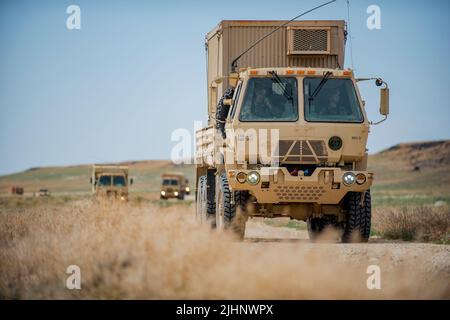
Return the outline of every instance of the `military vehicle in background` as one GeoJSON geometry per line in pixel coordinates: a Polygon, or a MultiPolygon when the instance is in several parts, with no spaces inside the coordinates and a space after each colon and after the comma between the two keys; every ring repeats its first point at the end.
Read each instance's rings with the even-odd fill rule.
{"type": "Polygon", "coordinates": [[[269,218],[283,216],[306,221],[311,239],[316,239],[329,225],[340,229],[343,241],[367,241],[370,235],[371,215],[370,188],[374,178],[373,172],[367,171],[367,142],[370,125],[386,120],[389,110],[389,93],[386,82],[379,78],[356,78],[352,70],[343,68],[347,33],[345,21],[240,21],[223,21],[206,36],[207,60],[208,126],[196,132],[196,185],[197,215],[203,220],[210,220],[213,227],[234,230],[243,238],[247,218],[257,216],[269,218]],[[357,82],[372,79],[380,87],[380,112],[385,118],[375,123],[370,122],[366,113],[366,105],[358,90],[357,82]]]}
{"type": "Polygon", "coordinates": [[[128,200],[129,190],[129,185],[133,184],[133,179],[129,179],[129,166],[113,165],[93,165],[92,174],[90,181],[92,188],[92,193],[97,197],[102,197],[126,201],[128,200]]]}
{"type": "Polygon", "coordinates": [[[49,197],[51,194],[49,190],[45,188],[41,188],[39,191],[34,193],[34,196],[37,197],[49,197]]]}
{"type": "Polygon", "coordinates": [[[22,187],[14,186],[12,187],[11,188],[11,194],[14,195],[18,195],[22,196],[24,193],[24,188],[22,187]]]}
{"type": "Polygon", "coordinates": [[[164,173],[162,176],[162,181],[160,191],[160,199],[166,200],[172,198],[176,198],[180,200],[184,199],[185,195],[189,195],[190,193],[189,181],[185,177],[184,173],[175,172],[170,173],[164,173]]]}

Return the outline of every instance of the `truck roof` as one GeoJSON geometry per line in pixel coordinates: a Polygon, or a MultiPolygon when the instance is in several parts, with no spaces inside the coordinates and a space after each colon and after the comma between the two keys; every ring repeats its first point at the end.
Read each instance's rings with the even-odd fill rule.
{"type": "MultiPolygon", "coordinates": [[[[275,27],[282,25],[290,20],[222,20],[209,32],[208,32],[205,38],[207,40],[221,29],[232,27],[266,27],[270,26],[275,27]]],[[[328,26],[345,27],[345,20],[298,20],[296,21],[292,21],[285,27],[295,27],[304,26],[313,27],[328,26]]]]}
{"type": "Polygon", "coordinates": [[[180,172],[166,172],[168,173],[163,173],[162,175],[163,179],[165,177],[170,177],[174,176],[179,177],[183,177],[185,176],[184,173],[180,172]]]}
{"type": "Polygon", "coordinates": [[[286,75],[297,76],[318,75],[322,76],[326,72],[331,72],[333,77],[334,76],[338,77],[343,76],[347,77],[353,75],[353,71],[350,69],[343,69],[321,68],[308,68],[296,67],[270,68],[265,67],[261,68],[247,68],[240,71],[242,77],[245,73],[249,73],[250,75],[255,76],[261,75],[262,76],[267,76],[268,71],[275,71],[279,76],[286,75]]]}
{"type": "Polygon", "coordinates": [[[93,173],[97,174],[96,175],[104,173],[113,174],[128,174],[129,168],[128,166],[118,165],[93,165],[93,173]]]}

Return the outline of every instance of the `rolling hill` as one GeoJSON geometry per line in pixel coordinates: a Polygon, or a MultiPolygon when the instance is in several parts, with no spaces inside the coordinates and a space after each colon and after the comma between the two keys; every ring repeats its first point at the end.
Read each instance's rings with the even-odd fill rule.
{"type": "MultiPolygon", "coordinates": [[[[438,141],[399,144],[375,154],[369,156],[369,168],[375,172],[375,181],[372,191],[376,204],[387,204],[410,203],[416,204],[425,203],[433,203],[440,200],[450,203],[450,140],[438,141]]],[[[54,194],[89,194],[90,190],[89,180],[91,173],[91,165],[80,165],[76,166],[32,168],[28,170],[10,175],[0,176],[0,194],[7,195],[12,186],[20,186],[24,188],[26,194],[31,194],[41,188],[47,188],[54,194]]],[[[194,181],[194,165],[175,165],[167,160],[148,160],[144,161],[132,161],[120,163],[130,166],[130,173],[135,182],[131,189],[132,194],[146,192],[155,193],[159,191],[160,176],[165,171],[180,171],[186,174],[192,185],[194,181]]]]}

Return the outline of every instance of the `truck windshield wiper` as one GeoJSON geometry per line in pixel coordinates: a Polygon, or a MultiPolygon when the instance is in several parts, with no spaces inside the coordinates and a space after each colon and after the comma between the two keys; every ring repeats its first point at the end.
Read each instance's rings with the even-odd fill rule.
{"type": "Polygon", "coordinates": [[[309,101],[311,101],[315,98],[322,88],[332,74],[332,72],[328,71],[323,75],[323,76],[321,80],[313,92],[311,96],[310,94],[309,101]]]}
{"type": "Polygon", "coordinates": [[[281,79],[277,74],[275,71],[270,71],[269,70],[268,75],[270,75],[270,79],[274,82],[278,84],[283,91],[284,96],[289,100],[293,100],[292,94],[291,94],[286,90],[286,86],[283,83],[281,79]]]}

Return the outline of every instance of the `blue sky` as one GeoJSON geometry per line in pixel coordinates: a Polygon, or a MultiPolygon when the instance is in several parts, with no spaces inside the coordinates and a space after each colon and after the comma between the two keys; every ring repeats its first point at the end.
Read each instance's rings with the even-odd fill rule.
{"type": "MultiPolygon", "coordinates": [[[[28,1],[1,1],[0,11],[0,175],[40,166],[146,159],[168,159],[175,143],[169,138],[175,128],[193,129],[194,120],[206,121],[206,95],[204,35],[222,19],[289,19],[323,1],[269,1],[263,0],[215,2],[211,1],[167,1],[155,3],[148,1],[28,1]],[[81,7],[81,30],[70,31],[66,28],[67,8],[71,3],[81,7]]],[[[350,6],[354,70],[358,77],[381,76],[389,83],[391,90],[391,115],[386,122],[372,128],[368,146],[371,153],[401,142],[450,138],[450,65],[447,59],[450,53],[450,1],[356,1],[352,0],[350,6]],[[367,6],[375,4],[381,8],[381,30],[370,30],[366,28],[367,6]]],[[[339,0],[334,4],[308,15],[304,19],[347,19],[346,0],[339,0]]],[[[360,86],[370,117],[378,120],[378,90],[371,82],[360,86]]],[[[351,67],[348,41],[345,67],[351,67]]]]}

